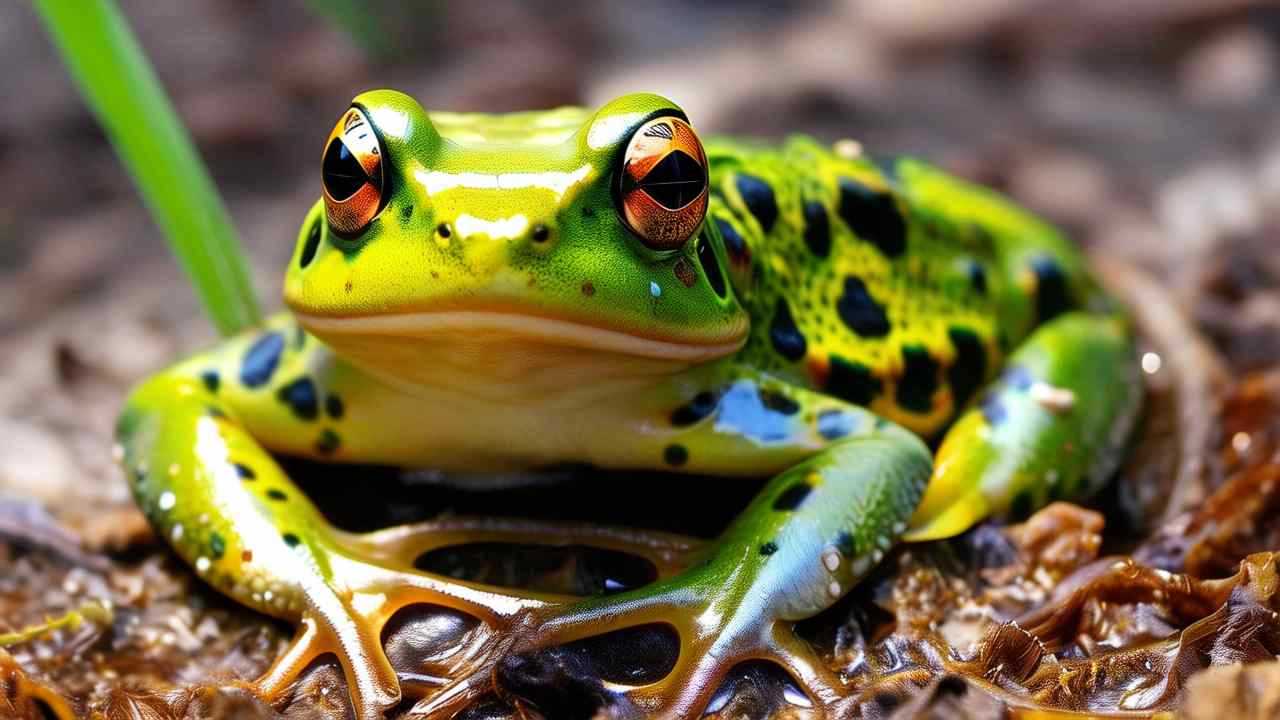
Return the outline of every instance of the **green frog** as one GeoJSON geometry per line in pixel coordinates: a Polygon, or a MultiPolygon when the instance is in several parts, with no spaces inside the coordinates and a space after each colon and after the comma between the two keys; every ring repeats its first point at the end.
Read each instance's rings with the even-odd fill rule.
{"type": "MultiPolygon", "coordinates": [[[[842,683],[791,630],[847,594],[898,542],[950,538],[989,515],[1022,515],[1054,499],[1087,497],[1116,470],[1142,402],[1131,331],[1122,310],[1093,282],[1078,251],[1057,230],[1005,198],[911,158],[872,160],[851,140],[828,145],[800,135],[776,144],[698,136],[681,107],[655,94],[628,94],[601,107],[498,114],[430,112],[399,91],[377,90],[357,96],[322,148],[322,195],[301,224],[283,287],[288,312],[141,382],[119,419],[117,455],[148,521],[201,578],[239,603],[300,625],[298,637],[256,687],[276,699],[318,655],[335,655],[346,675],[356,717],[375,718],[401,699],[401,685],[380,642],[389,617],[412,602],[457,609],[493,624],[516,618],[507,650],[554,647],[641,625],[660,623],[679,636],[679,655],[665,676],[609,684],[653,717],[697,717],[735,663],[759,658],[780,664],[815,707],[840,696],[842,683]],[[446,470],[507,472],[567,464],[765,479],[753,503],[683,571],[622,592],[576,599],[487,586],[414,569],[412,550],[397,533],[354,534],[330,526],[277,463],[280,456],[446,470]]],[[[440,713],[478,692],[479,680],[439,681],[440,713]]]]}

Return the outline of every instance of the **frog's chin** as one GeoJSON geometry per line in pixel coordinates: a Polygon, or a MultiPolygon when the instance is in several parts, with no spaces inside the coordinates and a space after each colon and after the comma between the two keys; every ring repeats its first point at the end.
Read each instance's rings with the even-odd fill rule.
{"type": "Polygon", "coordinates": [[[350,361],[382,377],[426,386],[465,379],[469,383],[488,380],[498,384],[540,384],[543,378],[551,385],[569,379],[585,380],[663,374],[731,355],[744,345],[748,329],[746,320],[722,336],[693,340],[650,337],[565,319],[491,310],[448,310],[351,317],[335,317],[297,313],[300,324],[350,361]]]}

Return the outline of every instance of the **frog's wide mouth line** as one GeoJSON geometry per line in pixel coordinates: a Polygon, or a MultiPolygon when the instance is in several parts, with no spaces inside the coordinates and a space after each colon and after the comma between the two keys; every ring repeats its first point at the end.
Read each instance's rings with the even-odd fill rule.
{"type": "Polygon", "coordinates": [[[639,357],[695,362],[720,358],[738,351],[747,339],[746,325],[723,341],[700,342],[658,339],[595,326],[575,321],[529,314],[483,310],[441,310],[355,317],[337,317],[295,313],[299,321],[309,330],[318,334],[377,335],[420,337],[439,335],[488,332],[538,340],[551,345],[567,346],[639,357]]]}

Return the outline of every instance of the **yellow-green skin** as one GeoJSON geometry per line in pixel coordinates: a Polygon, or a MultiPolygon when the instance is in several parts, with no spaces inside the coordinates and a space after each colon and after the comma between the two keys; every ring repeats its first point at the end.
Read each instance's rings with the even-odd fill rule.
{"type": "MultiPolygon", "coordinates": [[[[774,478],[696,569],[652,586],[571,606],[548,625],[573,625],[563,617],[596,619],[574,638],[658,618],[682,631],[681,680],[660,686],[657,715],[696,716],[734,657],[798,657],[776,643],[775,628],[825,609],[851,588],[897,540],[953,536],[990,513],[1026,512],[1055,498],[1087,496],[1116,467],[1140,403],[1128,328],[1087,276],[1081,257],[1056,230],[999,196],[906,158],[876,165],[847,142],[834,149],[803,136],[768,146],[717,138],[706,141],[712,197],[704,226],[681,250],[653,252],[626,228],[615,205],[616,165],[632,131],[645,119],[682,112],[665,98],[644,94],[623,97],[595,111],[575,108],[505,115],[431,113],[403,94],[377,90],[357,97],[384,143],[390,196],[376,220],[356,238],[342,238],[327,230],[323,202],[306,215],[285,281],[289,313],[146,380],[132,395],[118,425],[125,469],[150,523],[205,580],[245,605],[288,619],[322,618],[347,669],[360,717],[373,717],[398,694],[356,597],[371,586],[358,569],[377,565],[376,551],[327,525],[270,454],[470,471],[572,464],[774,478]]],[[[823,696],[815,669],[789,659],[782,664],[814,695],[823,696]]]]}

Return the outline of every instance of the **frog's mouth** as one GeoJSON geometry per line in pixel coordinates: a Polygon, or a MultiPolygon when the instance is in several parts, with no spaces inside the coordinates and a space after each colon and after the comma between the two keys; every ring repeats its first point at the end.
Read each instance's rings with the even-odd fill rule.
{"type": "Polygon", "coordinates": [[[563,403],[570,388],[593,388],[597,394],[611,387],[634,387],[734,353],[746,342],[747,319],[720,337],[686,338],[650,337],[560,317],[548,317],[516,312],[473,309],[445,309],[354,317],[297,315],[304,328],[329,344],[339,355],[388,383],[407,388],[432,388],[451,397],[461,393],[489,398],[513,406],[548,402],[563,403]]]}
{"type": "Polygon", "coordinates": [[[747,340],[747,323],[743,322],[718,335],[695,339],[653,337],[620,330],[604,328],[576,320],[497,310],[456,309],[350,317],[297,314],[298,319],[307,330],[323,338],[359,336],[410,339],[437,343],[444,346],[504,341],[523,346],[531,343],[634,357],[694,363],[716,359],[736,352],[747,340]]]}

